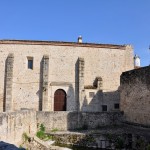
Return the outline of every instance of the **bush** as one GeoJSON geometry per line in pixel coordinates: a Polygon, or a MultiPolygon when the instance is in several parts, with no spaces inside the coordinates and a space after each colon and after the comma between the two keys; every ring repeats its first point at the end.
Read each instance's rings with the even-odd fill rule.
{"type": "MultiPolygon", "coordinates": [[[[46,141],[52,139],[52,136],[50,135],[45,134],[45,127],[42,123],[41,125],[40,123],[39,130],[36,134],[37,137],[42,140],[46,141]]],[[[59,129],[54,128],[53,131],[54,132],[55,132],[59,129]]]]}
{"type": "Polygon", "coordinates": [[[43,139],[46,137],[45,133],[44,132],[40,130],[40,131],[37,132],[36,135],[38,138],[43,139]]]}
{"type": "Polygon", "coordinates": [[[42,123],[41,125],[40,123],[39,130],[36,134],[37,137],[42,140],[49,140],[51,138],[45,134],[45,127],[42,123]]]}
{"type": "Polygon", "coordinates": [[[45,131],[45,127],[42,123],[40,126],[40,131],[46,132],[45,131]]]}

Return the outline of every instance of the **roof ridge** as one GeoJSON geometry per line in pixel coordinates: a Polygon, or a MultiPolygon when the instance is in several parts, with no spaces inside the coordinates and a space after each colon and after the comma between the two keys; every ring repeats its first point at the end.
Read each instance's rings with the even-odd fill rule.
{"type": "Polygon", "coordinates": [[[125,49],[126,47],[126,45],[120,45],[112,44],[108,44],[92,43],[84,43],[72,42],[56,41],[52,41],[36,40],[14,40],[2,39],[4,40],[0,40],[0,44],[17,44],[32,45],[47,45],[62,46],[69,46],[84,47],[88,47],[103,48],[119,49],[125,49]]]}

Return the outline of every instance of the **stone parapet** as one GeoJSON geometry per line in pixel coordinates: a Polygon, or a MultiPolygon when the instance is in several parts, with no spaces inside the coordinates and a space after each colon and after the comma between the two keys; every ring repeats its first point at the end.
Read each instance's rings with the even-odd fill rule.
{"type": "Polygon", "coordinates": [[[122,119],[122,113],[120,112],[110,112],[112,113],[104,112],[68,112],[70,111],[65,112],[59,111],[61,112],[44,112],[38,111],[37,114],[37,120],[39,124],[43,123],[45,127],[48,132],[53,129],[57,128],[59,130],[70,130],[87,128],[90,129],[96,128],[101,126],[118,125],[121,123],[122,119]]]}

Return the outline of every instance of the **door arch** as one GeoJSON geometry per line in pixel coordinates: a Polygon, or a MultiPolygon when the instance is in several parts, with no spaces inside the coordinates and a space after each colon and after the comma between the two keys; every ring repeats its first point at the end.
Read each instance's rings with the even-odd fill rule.
{"type": "Polygon", "coordinates": [[[60,89],[59,89],[55,91],[54,96],[54,111],[66,111],[66,92],[64,90],[60,89]]]}

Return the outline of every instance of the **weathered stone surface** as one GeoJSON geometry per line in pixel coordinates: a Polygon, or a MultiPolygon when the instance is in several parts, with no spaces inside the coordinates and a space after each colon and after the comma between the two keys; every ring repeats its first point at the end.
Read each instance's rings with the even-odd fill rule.
{"type": "Polygon", "coordinates": [[[85,61],[84,63],[84,58],[79,58],[78,61],[79,65],[78,63],[79,66],[78,67],[79,70],[78,71],[79,75],[78,73],[79,78],[79,82],[78,80],[79,86],[79,92],[78,90],[79,94],[79,106],[78,106],[80,111],[82,111],[82,107],[84,102],[85,93],[84,92],[84,65],[85,61]]]}
{"type": "Polygon", "coordinates": [[[83,112],[85,113],[79,112],[37,112],[37,122],[40,124],[44,124],[44,127],[45,125],[47,131],[49,131],[56,128],[56,129],[61,130],[67,130],[82,129],[86,128],[85,129],[89,128],[89,129],[93,128],[97,128],[101,126],[114,125],[119,125],[122,120],[122,114],[118,112],[110,112],[112,113],[105,112],[107,113],[99,112],[83,112]]]}
{"type": "MultiPolygon", "coordinates": [[[[37,123],[39,124],[43,123],[46,128],[46,132],[49,132],[53,129],[58,129],[60,134],[56,134],[53,132],[51,132],[55,136],[57,140],[66,143],[77,144],[87,146],[103,148],[108,146],[112,146],[111,143],[116,143],[118,138],[123,138],[125,144],[128,146],[128,143],[135,143],[132,145],[134,149],[137,145],[136,144],[139,140],[143,140],[146,147],[150,141],[150,129],[145,129],[137,127],[122,125],[122,113],[116,112],[111,112],[107,113],[101,112],[42,112],[38,112],[31,110],[23,110],[17,112],[1,113],[0,116],[1,120],[0,127],[0,140],[9,143],[14,144],[19,146],[22,142],[22,134],[25,132],[27,135],[34,136],[37,130],[37,123]],[[77,134],[70,134],[69,131],[59,131],[62,130],[71,130],[76,128],[77,134]],[[128,140],[130,138],[131,142],[128,140]],[[91,129],[93,130],[86,130],[91,129]]],[[[30,146],[32,150],[44,150],[48,149],[53,150],[59,147],[52,147],[48,148],[36,140],[37,141],[32,141],[30,146]]],[[[6,147],[8,145],[1,145],[2,147],[6,147]]]]}
{"type": "MultiPolygon", "coordinates": [[[[37,110],[41,110],[41,94],[43,90],[40,78],[41,78],[41,62],[44,55],[49,56],[48,76],[44,85],[47,86],[48,92],[46,96],[48,100],[47,109],[49,111],[54,111],[54,94],[57,89],[62,89],[66,92],[67,96],[67,111],[75,111],[79,110],[79,107],[84,111],[93,111],[102,110],[101,105],[107,105],[109,111],[114,110],[114,103],[119,103],[119,94],[117,91],[120,84],[119,82],[121,73],[128,70],[133,69],[133,51],[132,47],[128,45],[126,46],[119,45],[119,46],[114,45],[100,44],[71,43],[51,42],[18,41],[0,41],[0,53],[1,51],[0,59],[1,63],[0,68],[1,71],[0,76],[0,110],[3,111],[4,91],[4,82],[5,62],[7,57],[9,53],[14,53],[13,78],[12,103],[13,103],[12,110],[19,110],[22,108],[27,108],[37,110]],[[103,84],[102,88],[99,88],[103,91],[103,95],[99,97],[99,90],[95,89],[95,97],[89,97],[89,92],[94,91],[89,89],[81,92],[85,93],[83,103],[83,109],[79,104],[78,88],[79,80],[77,79],[78,73],[78,68],[76,68],[76,65],[78,58],[84,58],[84,75],[82,71],[80,77],[84,78],[84,85],[92,85],[96,78],[100,76],[102,78],[103,84]],[[27,64],[27,58],[32,56],[33,60],[33,69],[28,69],[27,64]],[[54,85],[50,83],[58,83],[54,85]],[[100,106],[96,108],[95,110],[95,106],[100,106]]],[[[12,84],[9,84],[10,89],[12,84]]],[[[82,70],[83,66],[79,68],[82,70]]]]}
{"type": "Polygon", "coordinates": [[[4,111],[9,112],[13,110],[12,94],[12,90],[13,76],[13,66],[14,60],[14,56],[12,53],[8,55],[6,62],[6,66],[5,71],[6,69],[5,74],[5,80],[4,78],[5,84],[4,82],[5,86],[4,92],[5,94],[5,100],[3,105],[4,107],[4,111]]]}
{"type": "Polygon", "coordinates": [[[15,144],[19,146],[21,144],[22,138],[22,134],[24,133],[28,134],[33,135],[35,134],[37,130],[36,113],[35,111],[29,110],[24,110],[22,111],[13,112],[5,113],[0,113],[1,122],[0,129],[0,140],[6,142],[15,144]]]}
{"type": "Polygon", "coordinates": [[[132,122],[136,124],[140,124],[146,126],[150,126],[150,85],[150,66],[146,67],[145,67],[125,72],[121,75],[121,85],[120,89],[121,93],[121,100],[120,104],[121,106],[121,110],[124,111],[124,116],[126,120],[127,121],[132,122]]]}
{"type": "Polygon", "coordinates": [[[49,133],[57,143],[69,144],[73,145],[84,146],[86,150],[89,147],[99,148],[112,149],[142,149],[140,150],[149,148],[150,136],[150,129],[144,130],[146,129],[140,128],[135,128],[132,126],[116,126],[118,127],[112,126],[108,126],[110,127],[102,127],[98,129],[94,130],[80,130],[71,132],[69,131],[58,131],[54,133],[52,132],[49,133]]]}
{"type": "Polygon", "coordinates": [[[48,101],[49,97],[48,99],[48,87],[49,83],[48,85],[49,78],[48,80],[49,74],[49,56],[48,55],[44,55],[43,57],[42,64],[42,84],[43,82],[42,91],[42,111],[48,111],[49,110],[49,106],[48,103],[49,105],[48,101]]]}

